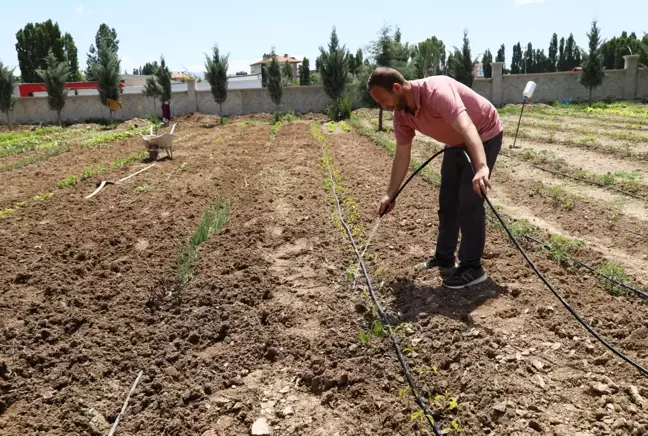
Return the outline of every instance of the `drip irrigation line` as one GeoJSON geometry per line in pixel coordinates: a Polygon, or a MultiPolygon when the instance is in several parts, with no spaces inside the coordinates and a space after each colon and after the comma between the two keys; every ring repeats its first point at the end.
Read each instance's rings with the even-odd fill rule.
{"type": "MultiPolygon", "coordinates": [[[[483,197],[506,231],[516,247],[533,270],[564,306],[585,329],[607,348],[619,357],[639,370],[643,375],[648,376],[648,369],[628,357],[606,341],[588,324],[580,316],[542,274],[531,260],[515,238],[486,194],[484,193],[483,197]]],[[[475,174],[474,168],[467,152],[462,150],[475,174]]]]}
{"type": "MultiPolygon", "coordinates": [[[[483,191],[483,197],[499,221],[506,231],[511,240],[535,273],[577,321],[593,336],[603,345],[620,358],[639,370],[643,375],[648,376],[648,369],[628,357],[606,341],[586,322],[582,318],[544,276],[538,269],[514,237],[512,233],[486,194],[483,191]]],[[[465,149],[463,147],[451,149],[454,151],[462,151],[466,158],[474,174],[476,174],[470,157],[465,149]]],[[[422,165],[415,172],[407,181],[407,182],[437,155],[450,148],[445,149],[436,154],[422,165]]],[[[401,188],[391,202],[393,202],[403,189],[401,188]]]]}
{"type": "MultiPolygon", "coordinates": [[[[590,266],[584,263],[579,260],[569,256],[570,259],[576,264],[583,267],[594,274],[604,278],[615,284],[633,292],[638,295],[644,298],[648,299],[648,293],[642,291],[633,287],[618,281],[615,279],[604,274],[599,272],[590,266]]],[[[551,245],[528,235],[522,235],[526,238],[541,245],[547,249],[551,249],[551,245]]]]}
{"type": "MultiPolygon", "coordinates": [[[[435,420],[425,401],[422,397],[418,389],[404,357],[399,344],[394,335],[389,318],[384,311],[377,298],[363,260],[350,228],[344,219],[339,198],[336,191],[334,178],[328,160],[326,164],[331,184],[332,192],[336,202],[337,210],[340,220],[350,240],[352,246],[358,259],[360,266],[367,282],[367,286],[371,297],[379,312],[379,313],[388,332],[399,361],[405,373],[409,385],[415,398],[417,403],[422,409],[436,436],[441,436],[435,420]]],[[[426,164],[433,159],[431,157],[426,164]]],[[[424,167],[422,165],[417,172],[424,167]]]]}
{"type": "Polygon", "coordinates": [[[545,168],[534,164],[528,164],[537,169],[556,175],[571,179],[578,181],[587,183],[617,192],[624,195],[646,202],[648,202],[648,198],[637,195],[623,190],[610,185],[607,185],[602,183],[581,178],[545,168]]]}

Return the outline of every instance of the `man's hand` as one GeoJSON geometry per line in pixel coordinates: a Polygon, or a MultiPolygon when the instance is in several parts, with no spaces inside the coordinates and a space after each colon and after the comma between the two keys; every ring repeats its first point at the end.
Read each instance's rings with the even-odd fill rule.
{"type": "Polygon", "coordinates": [[[390,212],[394,209],[395,205],[395,201],[391,202],[390,201],[390,197],[387,195],[385,195],[380,202],[379,208],[378,211],[379,216],[383,216],[382,215],[390,212]]]}
{"type": "Polygon", "coordinates": [[[477,170],[475,175],[472,181],[473,185],[473,189],[476,194],[482,197],[486,194],[488,194],[488,189],[493,189],[489,180],[489,170],[488,166],[484,166],[477,170]]]}

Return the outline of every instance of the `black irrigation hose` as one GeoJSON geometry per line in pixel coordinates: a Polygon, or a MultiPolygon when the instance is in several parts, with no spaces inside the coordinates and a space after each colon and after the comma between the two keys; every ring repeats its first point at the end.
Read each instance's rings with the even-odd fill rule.
{"type": "MultiPolygon", "coordinates": [[[[648,299],[648,293],[645,292],[623,283],[618,281],[613,278],[599,272],[590,266],[582,262],[577,259],[570,257],[571,260],[576,264],[583,267],[592,273],[601,277],[602,277],[615,284],[633,292],[638,295],[644,298],[648,299]]],[[[547,243],[541,241],[528,235],[523,235],[524,237],[545,247],[551,250],[551,245],[547,243]]]]}
{"type": "MultiPolygon", "coordinates": [[[[516,247],[536,274],[552,292],[577,321],[593,336],[607,348],[619,357],[639,370],[643,375],[648,376],[648,369],[637,363],[619,351],[613,346],[607,342],[590,326],[579,315],[553,286],[542,274],[531,260],[515,238],[510,230],[485,193],[483,197],[504,228],[516,247]]],[[[464,147],[452,150],[462,151],[466,157],[474,175],[475,171],[472,162],[464,147]]],[[[417,173],[437,155],[448,149],[448,147],[437,153],[418,168],[414,174],[417,173]]],[[[402,187],[392,201],[393,202],[402,190],[402,187]]]]}
{"type": "MultiPolygon", "coordinates": [[[[397,340],[394,336],[390,321],[388,317],[382,308],[378,300],[372,285],[362,257],[353,237],[352,232],[345,220],[342,213],[340,201],[336,191],[334,178],[327,160],[326,164],[331,182],[332,192],[336,202],[338,215],[343,226],[349,238],[365,277],[370,294],[388,331],[391,340],[399,361],[404,371],[410,387],[418,405],[421,407],[436,436],[441,436],[435,420],[425,401],[422,397],[417,387],[397,340]]],[[[425,164],[429,163],[436,155],[427,160],[425,164]]],[[[414,174],[424,167],[423,164],[414,174]]]]}

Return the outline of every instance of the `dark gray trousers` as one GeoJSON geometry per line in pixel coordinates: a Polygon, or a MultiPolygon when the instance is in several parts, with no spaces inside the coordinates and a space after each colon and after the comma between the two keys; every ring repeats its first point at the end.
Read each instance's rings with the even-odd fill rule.
{"type": "MultiPolygon", "coordinates": [[[[485,220],[484,199],[473,191],[472,181],[474,174],[464,151],[469,155],[468,150],[465,146],[451,148],[444,153],[441,171],[441,182],[438,213],[439,219],[439,225],[435,256],[441,265],[453,265],[455,260],[455,253],[460,229],[462,237],[458,257],[462,265],[469,266],[480,266],[485,245],[485,220]]],[[[483,143],[488,167],[492,175],[493,169],[502,144],[503,134],[501,133],[493,138],[483,143]]]]}

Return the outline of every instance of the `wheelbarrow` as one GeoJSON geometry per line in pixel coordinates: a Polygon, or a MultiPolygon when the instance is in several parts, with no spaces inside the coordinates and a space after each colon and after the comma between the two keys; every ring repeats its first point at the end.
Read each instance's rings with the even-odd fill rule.
{"type": "Polygon", "coordinates": [[[157,161],[159,151],[163,149],[167,152],[167,156],[173,159],[172,152],[173,134],[177,123],[174,123],[170,132],[159,135],[153,135],[153,126],[150,127],[150,134],[146,135],[140,135],[145,146],[149,154],[149,159],[152,161],[157,161]]]}

